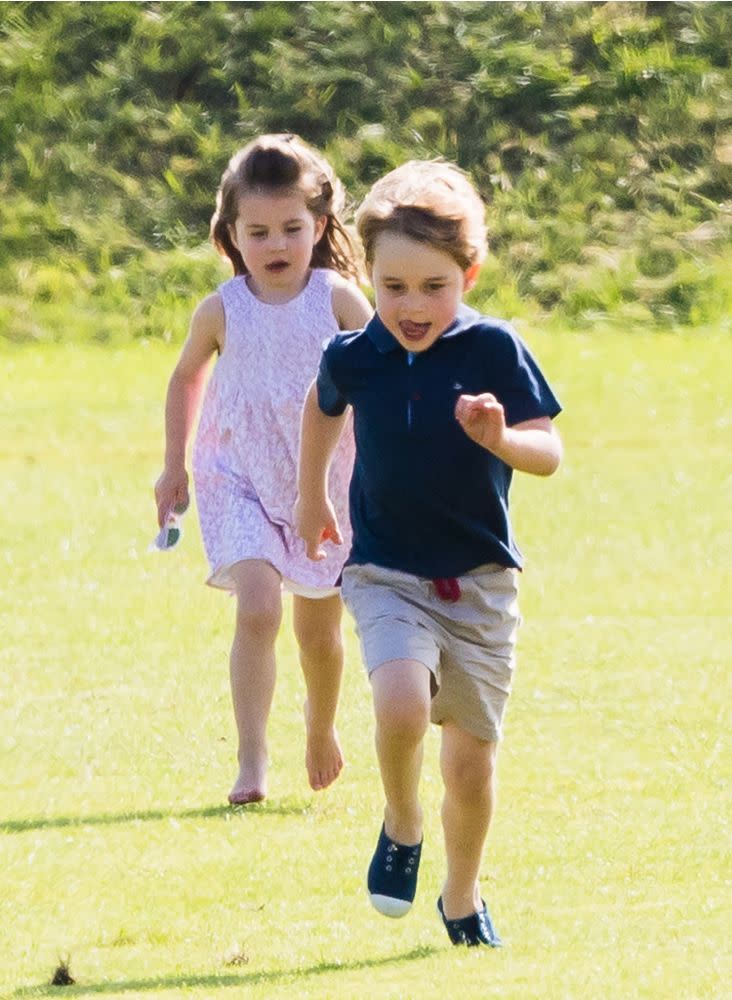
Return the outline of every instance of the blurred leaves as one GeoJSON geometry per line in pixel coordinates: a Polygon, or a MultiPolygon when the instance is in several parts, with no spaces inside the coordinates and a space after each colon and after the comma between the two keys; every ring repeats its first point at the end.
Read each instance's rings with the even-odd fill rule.
{"type": "MultiPolygon", "coordinates": [[[[488,202],[493,255],[476,292],[484,307],[553,309],[571,322],[586,323],[611,312],[662,325],[714,319],[711,309],[726,309],[727,296],[709,290],[729,259],[732,216],[732,6],[724,3],[502,3],[442,2],[184,3],[5,3],[0,11],[0,318],[7,336],[23,337],[33,301],[49,309],[33,336],[73,336],[51,318],[53,301],[63,302],[71,281],[89,308],[124,308],[124,296],[108,278],[109,267],[167,275],[166,264],[151,264],[157,254],[175,260],[205,243],[217,182],[230,154],[259,131],[296,131],[326,151],[356,201],[381,173],[411,157],[447,156],[469,171],[488,202]],[[21,276],[37,270],[45,278],[29,283],[21,276]],[[48,269],[61,268],[57,282],[49,280],[48,269]]],[[[206,281],[222,273],[211,250],[200,250],[188,277],[186,301],[207,291],[206,281]]],[[[136,315],[148,317],[130,332],[155,334],[153,300],[133,304],[136,315]]],[[[157,333],[181,336],[177,308],[157,333]]],[[[150,291],[124,279],[129,297],[150,291]]]]}

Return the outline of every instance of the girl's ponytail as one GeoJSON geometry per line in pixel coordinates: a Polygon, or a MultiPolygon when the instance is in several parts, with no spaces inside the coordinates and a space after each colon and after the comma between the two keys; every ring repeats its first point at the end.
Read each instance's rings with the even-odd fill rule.
{"type": "Polygon", "coordinates": [[[226,257],[231,261],[235,276],[245,275],[247,271],[241,254],[232,239],[228,223],[222,215],[220,207],[218,207],[211,220],[210,231],[210,237],[214,245],[221,255],[226,257]]]}
{"type": "Polygon", "coordinates": [[[344,276],[359,281],[361,276],[356,261],[356,253],[351,238],[336,214],[323,213],[328,218],[323,235],[314,248],[311,265],[315,267],[332,269],[344,276]]]}

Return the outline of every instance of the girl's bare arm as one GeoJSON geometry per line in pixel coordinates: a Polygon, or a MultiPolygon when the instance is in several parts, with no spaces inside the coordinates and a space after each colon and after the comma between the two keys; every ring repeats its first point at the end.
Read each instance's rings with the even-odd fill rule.
{"type": "Polygon", "coordinates": [[[223,305],[219,295],[215,293],[202,301],[193,314],[187,339],[168,385],[165,410],[165,450],[164,469],[155,486],[155,494],[158,511],[158,521],[161,526],[168,512],[175,507],[185,508],[189,503],[188,474],[185,466],[187,445],[198,410],[205,383],[208,366],[213,354],[223,349],[225,324],[223,305]]]}
{"type": "Polygon", "coordinates": [[[373,308],[362,291],[354,282],[344,279],[333,286],[332,300],[334,312],[340,328],[344,330],[355,330],[360,329],[366,325],[373,315],[373,308]]]}

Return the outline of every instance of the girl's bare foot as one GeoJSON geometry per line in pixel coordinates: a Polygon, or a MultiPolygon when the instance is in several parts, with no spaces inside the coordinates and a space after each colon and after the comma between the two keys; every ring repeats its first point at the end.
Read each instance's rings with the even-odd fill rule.
{"type": "Polygon", "coordinates": [[[259,802],[265,799],[267,790],[266,773],[267,762],[265,758],[263,761],[241,765],[238,777],[228,797],[229,803],[233,805],[245,805],[259,802]]]}
{"type": "Polygon", "coordinates": [[[311,788],[316,791],[324,789],[334,782],[339,775],[344,765],[344,760],[337,732],[333,725],[324,729],[316,727],[311,720],[307,702],[304,707],[306,727],[306,767],[311,788]]]}

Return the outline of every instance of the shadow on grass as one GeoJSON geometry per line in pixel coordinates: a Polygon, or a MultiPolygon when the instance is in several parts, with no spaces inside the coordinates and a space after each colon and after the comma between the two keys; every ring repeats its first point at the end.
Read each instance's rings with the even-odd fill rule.
{"type": "MultiPolygon", "coordinates": [[[[73,986],[64,987],[62,995],[66,997],[95,994],[135,992],[140,993],[156,990],[203,987],[220,989],[232,987],[253,986],[269,983],[277,985],[291,980],[295,981],[335,972],[349,972],[379,968],[399,963],[427,958],[438,952],[438,948],[431,946],[422,946],[404,953],[391,956],[344,963],[326,962],[304,968],[257,972],[162,977],[82,985],[78,982],[73,986]]],[[[59,987],[48,985],[19,988],[11,995],[16,998],[59,996],[59,987]]]]}
{"type": "Polygon", "coordinates": [[[295,799],[285,799],[260,802],[243,807],[239,806],[221,805],[178,811],[172,809],[136,810],[127,812],[91,815],[43,817],[32,817],[14,820],[0,820],[0,833],[20,833],[37,830],[84,826],[100,826],[138,822],[157,821],[169,819],[222,818],[229,821],[242,820],[247,816],[266,815],[303,815],[310,811],[311,805],[303,800],[295,799]]]}

